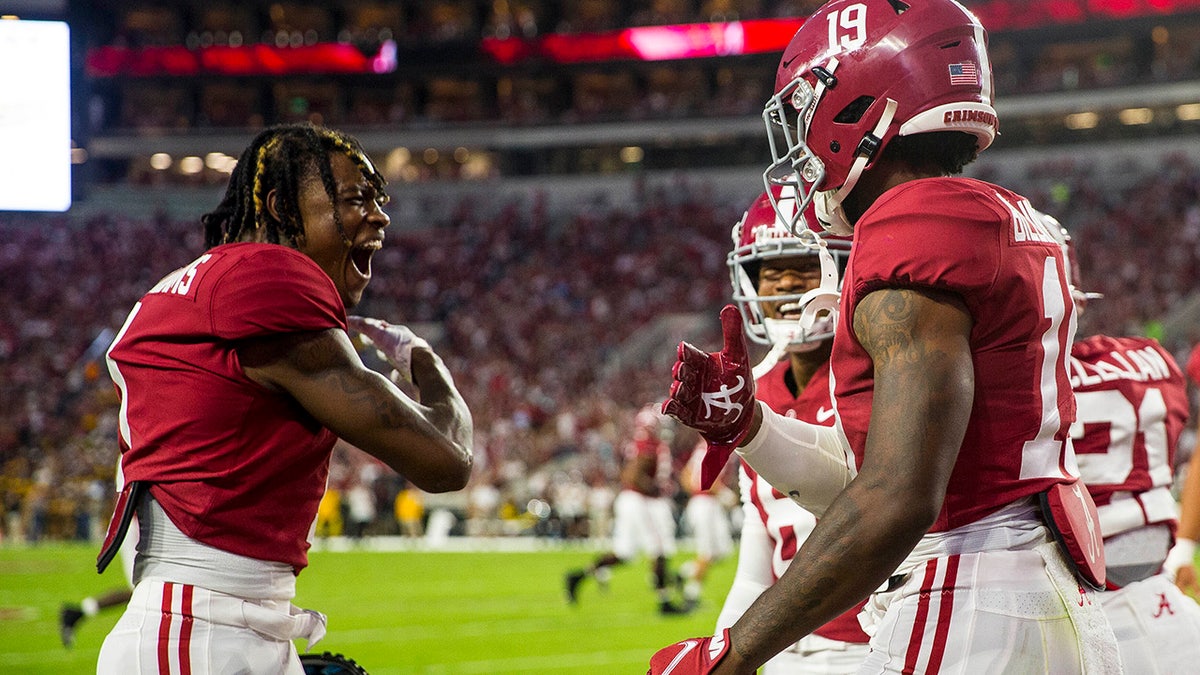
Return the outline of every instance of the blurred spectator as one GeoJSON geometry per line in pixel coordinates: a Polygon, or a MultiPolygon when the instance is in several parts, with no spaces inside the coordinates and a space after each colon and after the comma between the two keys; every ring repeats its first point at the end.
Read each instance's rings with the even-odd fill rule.
{"type": "Polygon", "coordinates": [[[396,496],[394,503],[394,513],[396,520],[399,525],[401,534],[410,537],[422,537],[424,532],[423,520],[425,511],[420,491],[411,486],[405,486],[400,489],[396,496]]]}

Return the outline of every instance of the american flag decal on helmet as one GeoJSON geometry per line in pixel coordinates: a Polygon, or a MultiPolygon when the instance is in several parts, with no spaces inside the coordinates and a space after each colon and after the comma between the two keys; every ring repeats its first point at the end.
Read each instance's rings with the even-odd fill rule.
{"type": "Polygon", "coordinates": [[[950,85],[979,85],[977,69],[975,64],[971,62],[948,64],[950,85]]]}

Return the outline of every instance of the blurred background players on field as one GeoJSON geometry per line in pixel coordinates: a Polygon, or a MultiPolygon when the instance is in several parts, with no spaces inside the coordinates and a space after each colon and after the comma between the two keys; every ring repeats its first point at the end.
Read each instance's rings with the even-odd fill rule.
{"type": "Polygon", "coordinates": [[[588,578],[605,587],[613,568],[629,563],[640,555],[649,560],[660,614],[683,614],[690,610],[682,601],[673,598],[679,579],[669,571],[669,559],[676,553],[676,521],[671,496],[675,491],[674,474],[675,470],[670,443],[674,434],[672,422],[652,404],[642,408],[636,415],[632,440],[626,445],[620,476],[621,488],[613,504],[612,550],[599,554],[588,567],[568,572],[565,578],[567,601],[572,604],[578,602],[581,586],[588,578]]]}
{"type": "Polygon", "coordinates": [[[734,472],[727,467],[712,485],[705,489],[700,484],[700,464],[707,446],[703,441],[699,441],[679,473],[680,486],[688,497],[683,516],[685,531],[694,548],[694,557],[682,563],[679,572],[683,582],[683,595],[686,607],[695,608],[699,603],[710,566],[733,555],[735,547],[730,511],[738,504],[738,496],[729,486],[734,472]]]}

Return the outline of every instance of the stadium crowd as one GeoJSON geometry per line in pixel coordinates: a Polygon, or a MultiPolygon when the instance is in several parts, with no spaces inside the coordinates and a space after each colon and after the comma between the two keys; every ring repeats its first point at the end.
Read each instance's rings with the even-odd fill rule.
{"type": "MultiPolygon", "coordinates": [[[[601,196],[563,218],[551,217],[540,201],[506,204],[490,213],[465,199],[445,221],[417,230],[395,225],[374,264],[378,274],[357,313],[409,324],[436,343],[476,418],[476,473],[458,505],[466,533],[586,536],[588,521],[605,520],[622,452],[638,409],[665,396],[673,342],[630,350],[631,338],[667,315],[697,313],[711,317],[730,294],[724,260],[740,205],[715,202],[704,184],[675,183],[648,187],[630,205],[611,205],[601,196]]],[[[107,523],[116,455],[116,400],[102,357],[127,308],[159,277],[191,259],[203,248],[199,223],[154,219],[137,222],[113,213],[80,224],[58,215],[2,216],[0,223],[0,537],[35,542],[47,537],[95,539],[107,523]]],[[[1166,157],[1159,169],[1115,187],[1070,160],[1046,163],[1016,186],[1073,230],[1088,289],[1107,296],[1086,315],[1086,330],[1117,334],[1154,333],[1156,322],[1194,290],[1200,274],[1200,167],[1182,157],[1166,157]]],[[[326,533],[420,533],[423,500],[393,473],[343,446],[335,454],[330,486],[339,498],[326,533]]],[[[1200,327],[1165,343],[1182,364],[1200,335],[1200,327]]],[[[679,432],[672,446],[682,463],[695,437],[679,432]]],[[[716,334],[687,338],[702,343],[716,334]]]]}

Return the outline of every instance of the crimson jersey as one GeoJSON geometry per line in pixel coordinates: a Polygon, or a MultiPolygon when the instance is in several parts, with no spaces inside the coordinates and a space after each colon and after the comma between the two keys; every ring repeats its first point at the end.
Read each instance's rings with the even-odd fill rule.
{"type": "Polygon", "coordinates": [[[1072,348],[1070,376],[1079,411],[1078,418],[1071,431],[1082,477],[1098,506],[1102,508],[1118,497],[1138,494],[1169,486],[1172,480],[1177,441],[1187,421],[1189,404],[1185,377],[1170,354],[1151,338],[1093,336],[1075,343],[1072,348]]]}
{"type": "Polygon", "coordinates": [[[150,481],[152,494],[175,525],[192,539],[239,555],[291,564],[297,572],[307,564],[308,533],[324,490],[334,435],[310,416],[287,394],[270,391],[244,375],[236,350],[239,340],[282,333],[347,327],[345,309],[333,282],[310,258],[295,250],[274,244],[238,243],[215,247],[158,283],[133,309],[108,352],[109,370],[121,398],[120,427],[123,472],[128,481],[150,481]]]}
{"type": "MultiPolygon", "coordinates": [[[[816,518],[782,493],[772,487],[747,465],[742,461],[741,491],[744,504],[748,502],[762,521],[773,545],[772,565],[776,581],[782,575],[803,542],[815,526],[816,518]]],[[[819,368],[799,396],[793,396],[784,378],[790,369],[790,359],[785,359],[756,381],[756,397],[777,413],[824,426],[833,425],[834,412],[830,394],[828,363],[819,368]]],[[[825,638],[847,642],[866,643],[869,639],[860,626],[857,616],[865,601],[813,632],[825,638]]]]}
{"type": "Polygon", "coordinates": [[[904,183],[883,194],[856,224],[851,258],[846,275],[832,357],[838,415],[860,467],[863,463],[874,389],[873,362],[851,328],[857,304],[869,293],[884,288],[930,289],[952,293],[961,299],[974,319],[970,336],[975,394],[967,429],[940,514],[930,531],[944,531],[971,523],[1016,500],[1068,480],[1063,466],[1070,466],[1066,438],[1076,412],[1065,365],[1075,326],[1061,251],[1024,198],[998,186],[967,178],[929,178],[904,183]]]}
{"type": "Polygon", "coordinates": [[[668,482],[671,468],[671,459],[669,446],[653,434],[638,432],[626,446],[624,451],[626,466],[623,472],[622,487],[653,497],[662,496],[661,486],[668,482]],[[647,484],[655,487],[646,488],[647,484]]]}

